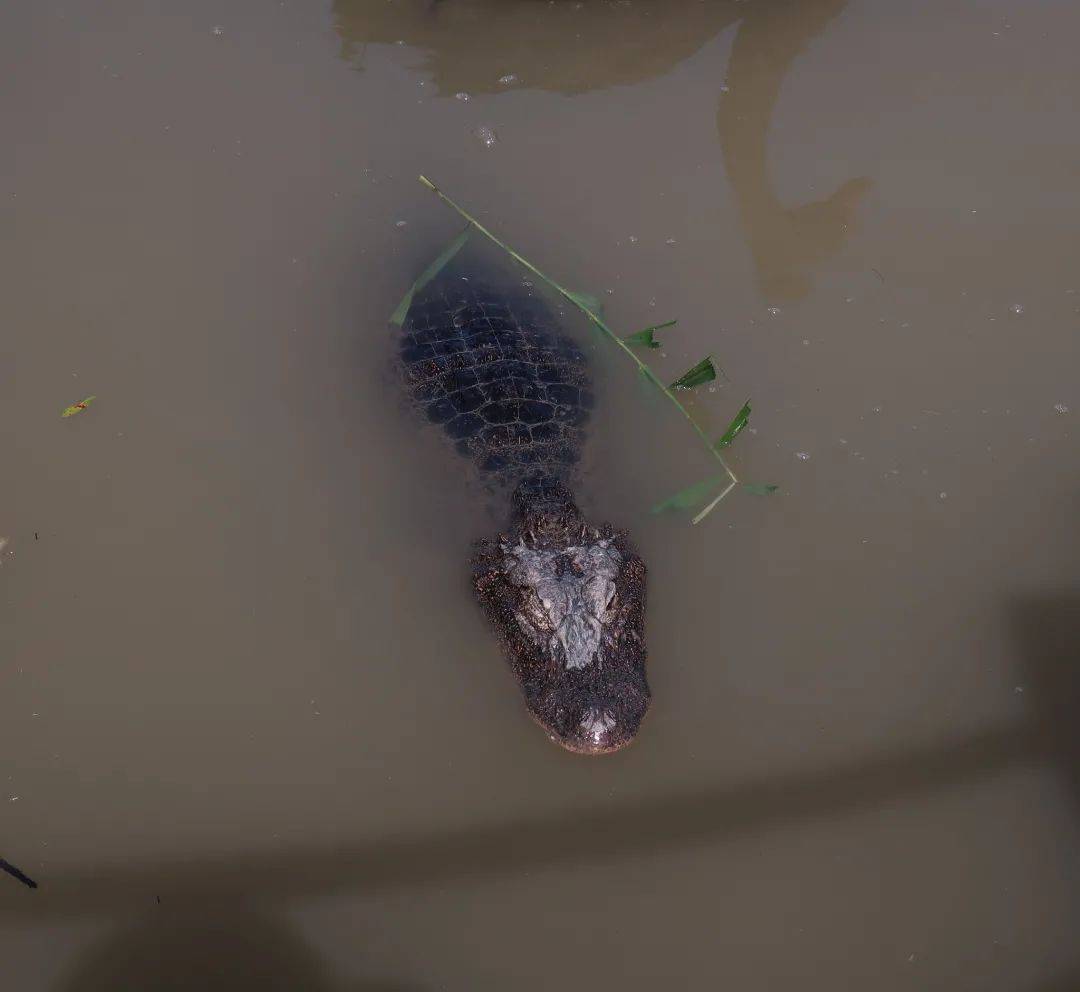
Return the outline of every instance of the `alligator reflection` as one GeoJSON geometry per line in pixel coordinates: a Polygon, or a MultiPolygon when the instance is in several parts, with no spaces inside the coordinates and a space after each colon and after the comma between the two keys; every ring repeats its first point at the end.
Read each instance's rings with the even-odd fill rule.
{"type": "Polygon", "coordinates": [[[811,289],[810,271],[837,251],[846,240],[858,201],[870,184],[867,178],[850,179],[829,197],[793,208],[785,207],[774,193],[767,166],[767,136],[781,83],[796,57],[847,4],[847,0],[664,0],[627,4],[538,3],[534,0],[397,0],[392,4],[373,4],[365,0],[335,0],[333,11],[343,56],[362,69],[366,44],[401,41],[424,53],[424,66],[440,94],[498,92],[501,77],[513,73],[522,87],[572,93],[648,80],[671,70],[731,25],[739,24],[727,75],[728,90],[720,96],[717,124],[724,162],[764,296],[788,300],[805,296],[811,289]]]}

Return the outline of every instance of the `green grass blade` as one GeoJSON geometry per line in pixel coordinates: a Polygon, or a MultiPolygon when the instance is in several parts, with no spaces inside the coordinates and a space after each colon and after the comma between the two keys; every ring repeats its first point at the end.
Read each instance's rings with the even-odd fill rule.
{"type": "Polygon", "coordinates": [[[696,525],[702,521],[735,487],[736,483],[733,481],[728,483],[724,490],[718,495],[702,510],[692,519],[691,524],[696,525]]]}
{"type": "Polygon", "coordinates": [[[751,406],[749,401],[747,401],[730,424],[724,433],[716,443],[716,448],[724,448],[730,446],[739,433],[747,426],[751,411],[751,406]]]}
{"type": "Polygon", "coordinates": [[[780,486],[773,484],[743,484],[743,488],[756,495],[764,496],[772,494],[778,490],[780,486]]]}
{"type": "MultiPolygon", "coordinates": [[[[676,394],[676,390],[689,389],[715,379],[718,371],[710,356],[682,376],[669,388],[635,352],[636,341],[631,342],[617,335],[600,315],[595,299],[585,294],[576,294],[566,289],[507,244],[447,195],[425,176],[421,175],[419,181],[474,228],[527,270],[540,279],[581,311],[604,336],[622,351],[635,365],[644,380],[657,388],[662,395],[675,406],[724,472],[728,480],[726,487],[694,521],[701,519],[740,482],[716,445],[676,394]]],[[[654,513],[670,508],[678,508],[680,501],[687,498],[686,491],[654,507],[654,513]]],[[[698,500],[708,497],[708,490],[698,500]]],[[[659,327],[645,329],[654,332],[659,327]]]]}
{"type": "Polygon", "coordinates": [[[415,294],[430,282],[456,255],[464,245],[469,235],[472,225],[470,224],[456,237],[424,271],[407,292],[391,316],[390,322],[398,327],[402,326],[415,294]]]}
{"type": "Polygon", "coordinates": [[[694,366],[673,382],[669,388],[673,390],[678,389],[691,389],[716,379],[717,372],[710,355],[694,366]]]}
{"type": "Polygon", "coordinates": [[[725,481],[725,476],[716,476],[696,483],[678,492],[653,506],[650,512],[655,515],[666,512],[689,509],[699,505],[705,501],[713,491],[725,481]]]}
{"type": "Polygon", "coordinates": [[[580,308],[596,316],[601,316],[603,311],[603,301],[593,294],[565,291],[567,298],[580,308]]]}
{"type": "Polygon", "coordinates": [[[657,341],[654,336],[656,331],[676,325],[678,320],[672,320],[661,324],[656,325],[652,325],[636,333],[623,337],[622,340],[629,345],[642,346],[652,349],[658,349],[662,346],[661,342],[657,341]]]}
{"type": "Polygon", "coordinates": [[[97,397],[92,395],[85,398],[77,403],[65,408],[61,414],[62,418],[67,418],[79,413],[86,409],[89,404],[94,401],[97,397]]]}

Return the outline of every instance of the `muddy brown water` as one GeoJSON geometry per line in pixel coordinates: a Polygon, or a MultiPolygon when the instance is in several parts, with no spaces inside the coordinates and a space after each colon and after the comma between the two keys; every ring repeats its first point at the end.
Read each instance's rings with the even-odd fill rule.
{"type": "Polygon", "coordinates": [[[129,989],[426,989],[1065,990],[1080,987],[1078,840],[1080,361],[1080,83],[1076,5],[849,0],[540,3],[510,0],[338,0],[334,3],[21,3],[0,10],[3,318],[0,344],[0,853],[40,882],[35,892],[0,874],[0,941],[5,989],[58,992],[129,989]],[[634,748],[597,761],[561,753],[532,724],[466,585],[469,543],[501,523],[454,463],[399,405],[389,374],[388,312],[459,222],[415,181],[424,171],[559,279],[602,296],[618,329],[679,317],[654,363],[671,378],[711,351],[728,377],[695,397],[695,412],[717,432],[749,395],[754,419],[732,455],[743,478],[781,485],[769,500],[738,492],[697,529],[646,508],[710,468],[684,423],[643,399],[622,363],[592,341],[599,395],[580,496],[590,513],[628,526],[650,568],[649,634],[654,707],[634,748]],[[90,393],[97,402],[69,421],[59,411],[90,393]]]}

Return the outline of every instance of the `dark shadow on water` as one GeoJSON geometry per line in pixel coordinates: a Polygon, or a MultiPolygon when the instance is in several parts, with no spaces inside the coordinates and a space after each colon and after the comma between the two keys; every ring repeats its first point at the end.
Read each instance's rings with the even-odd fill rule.
{"type": "Polygon", "coordinates": [[[202,899],[209,905],[257,900],[262,905],[347,892],[370,894],[397,887],[512,874],[540,868],[553,868],[618,861],[802,824],[808,821],[834,819],[933,792],[1048,758],[1042,737],[1026,726],[999,729],[833,769],[709,791],[697,791],[551,816],[323,850],[299,850],[139,865],[90,867],[81,872],[40,879],[43,888],[29,897],[9,890],[0,894],[0,920],[24,922],[122,912],[152,902],[157,894],[168,903],[202,899]]]}
{"type": "Polygon", "coordinates": [[[1080,971],[1076,971],[1069,974],[1053,980],[1048,983],[1040,985],[1032,990],[1032,992],[1080,992],[1080,971]]]}
{"type": "Polygon", "coordinates": [[[342,982],[333,980],[316,952],[285,926],[264,915],[238,905],[220,905],[202,901],[184,906],[155,905],[137,921],[76,956],[72,967],[56,987],[56,992],[289,992],[405,992],[416,987],[382,982],[342,982]]]}
{"type": "Polygon", "coordinates": [[[1080,811],[1080,659],[1080,595],[1063,595],[1058,597],[1020,600],[1012,605],[1011,614],[1021,657],[1021,682],[1037,733],[1070,791],[1072,799],[1080,811]]]}
{"type": "MultiPolygon", "coordinates": [[[[634,859],[773,830],[796,829],[810,821],[826,822],[904,802],[918,802],[935,793],[1021,767],[1048,767],[1058,771],[1079,801],[1080,750],[1075,729],[1080,711],[1080,676],[1073,658],[1080,635],[1080,597],[1013,603],[1028,714],[1014,724],[832,768],[707,791],[688,792],[550,816],[324,849],[303,849],[147,864],[91,866],[79,872],[41,876],[42,889],[32,893],[14,884],[0,890],[0,920],[14,928],[59,920],[140,917],[134,928],[95,947],[80,962],[61,992],[133,988],[226,988],[202,977],[201,967],[230,977],[231,988],[329,988],[314,953],[271,919],[246,908],[257,905],[270,912],[307,899],[350,893],[368,896],[394,889],[634,859]],[[264,983],[270,973],[288,976],[293,985],[264,983]],[[175,972],[187,982],[170,985],[162,980],[175,972]]],[[[1072,989],[1066,978],[1041,992],[1072,989]]]]}
{"type": "Polygon", "coordinates": [[[843,246],[852,228],[858,202],[872,184],[867,177],[851,178],[821,200],[793,207],[780,203],[770,178],[767,157],[768,136],[781,86],[796,57],[846,8],[848,0],[638,0],[628,5],[530,0],[399,0],[375,4],[367,0],[334,0],[332,17],[342,43],[342,56],[362,70],[367,44],[402,42],[423,53],[423,66],[440,95],[496,93],[509,88],[498,80],[514,73],[513,88],[536,88],[568,94],[646,81],[671,71],[732,25],[739,24],[727,73],[727,91],[721,94],[716,122],[724,162],[763,296],[780,300],[804,298],[812,289],[812,272],[843,246]]]}

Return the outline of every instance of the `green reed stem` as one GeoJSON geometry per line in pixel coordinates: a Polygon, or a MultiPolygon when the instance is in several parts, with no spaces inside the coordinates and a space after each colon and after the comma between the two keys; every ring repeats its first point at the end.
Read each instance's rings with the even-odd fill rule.
{"type": "Polygon", "coordinates": [[[723,491],[692,520],[693,524],[700,523],[735,487],[740,481],[723,456],[689,411],[674,393],[632,349],[626,342],[607,325],[601,317],[587,306],[573,293],[548,276],[490,231],[422,174],[418,180],[471,225],[525,268],[545,282],[585,315],[604,334],[629,357],[643,376],[660,390],[683,415],[716,461],[721,465],[729,480],[723,491]]]}

